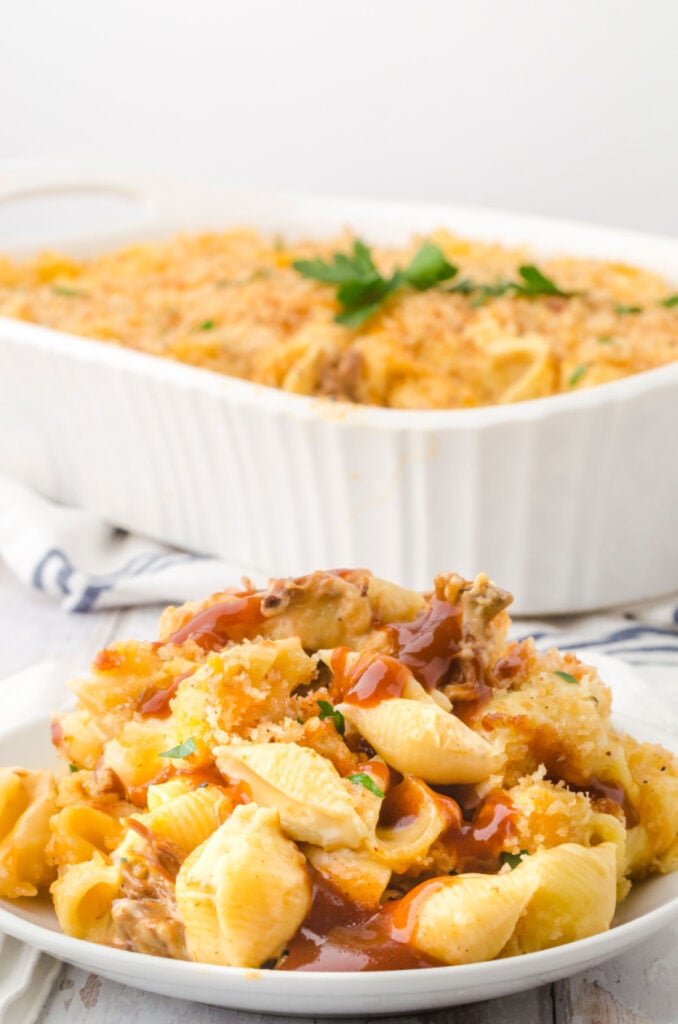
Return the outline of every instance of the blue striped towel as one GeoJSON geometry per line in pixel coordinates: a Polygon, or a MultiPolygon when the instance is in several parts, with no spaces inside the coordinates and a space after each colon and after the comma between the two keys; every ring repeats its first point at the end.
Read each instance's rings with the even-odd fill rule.
{"type": "MultiPolygon", "coordinates": [[[[79,612],[140,604],[173,603],[199,599],[239,580],[243,567],[222,560],[174,550],[150,540],[112,528],[86,512],[53,504],[9,479],[0,477],[0,558],[26,584],[54,597],[66,611],[79,612]]],[[[541,649],[552,646],[618,657],[633,665],[675,672],[678,691],[678,594],[672,598],[603,613],[541,621],[515,620],[511,629],[514,637],[534,635],[541,649]]]]}

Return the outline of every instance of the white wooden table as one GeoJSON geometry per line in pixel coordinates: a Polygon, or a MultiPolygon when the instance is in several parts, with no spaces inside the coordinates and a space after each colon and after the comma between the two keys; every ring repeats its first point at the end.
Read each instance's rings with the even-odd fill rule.
{"type": "MultiPolygon", "coordinates": [[[[678,1024],[678,922],[637,949],[598,968],[557,983],[517,995],[470,1006],[405,1017],[383,1018],[407,1024],[579,1024],[678,1024]]],[[[65,614],[50,600],[20,587],[0,564],[0,625],[1,675],[8,675],[46,657],[62,660],[65,679],[86,667],[93,654],[115,636],[155,637],[159,609],[137,609],[81,616],[65,614]]],[[[277,1018],[168,999],[107,981],[64,963],[37,1019],[37,1024],[157,1024],[264,1024],[277,1018]]]]}

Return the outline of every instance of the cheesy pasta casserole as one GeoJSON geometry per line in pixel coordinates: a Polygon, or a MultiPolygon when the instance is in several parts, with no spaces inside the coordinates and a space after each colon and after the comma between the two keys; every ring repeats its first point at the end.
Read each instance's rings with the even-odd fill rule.
{"type": "Polygon", "coordinates": [[[403,409],[464,408],[543,397],[613,381],[678,359],[678,296],[661,276],[624,264],[563,257],[545,260],[536,268],[524,250],[463,239],[443,230],[398,249],[370,248],[351,236],[326,241],[290,243],[243,229],[224,233],[182,236],[168,242],[138,245],[83,261],[47,252],[22,265],[0,257],[0,314],[120,345],[300,394],[403,409]]]}
{"type": "Polygon", "coordinates": [[[0,769],[0,896],[29,898],[49,889],[61,927],[71,936],[128,950],[206,963],[281,970],[382,970],[467,963],[539,950],[606,930],[633,881],[678,865],[678,762],[669,752],[615,731],[610,720],[610,692],[593,668],[555,650],[539,654],[532,641],[506,643],[510,596],[482,575],[470,582],[452,573],[438,576],[430,593],[417,593],[376,578],[365,570],[341,570],[273,581],[264,590],[245,585],[163,613],[158,642],[117,642],[96,655],[90,674],[71,683],[77,708],[54,716],[51,735],[64,765],[57,770],[0,769]]]}

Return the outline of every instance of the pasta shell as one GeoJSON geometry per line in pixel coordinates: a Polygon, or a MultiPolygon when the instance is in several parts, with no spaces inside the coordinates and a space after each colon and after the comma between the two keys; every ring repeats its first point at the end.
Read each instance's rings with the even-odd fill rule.
{"type": "Polygon", "coordinates": [[[121,839],[122,825],[119,820],[93,807],[85,805],[74,805],[65,808],[52,818],[50,824],[52,835],[48,850],[51,860],[61,866],[90,860],[96,851],[107,855],[121,839]]]}
{"type": "Polygon", "coordinates": [[[153,811],[161,805],[177,797],[193,791],[196,787],[194,782],[188,776],[180,776],[166,782],[152,785],[148,787],[147,794],[147,804],[149,811],[153,811]]]}
{"type": "MultiPolygon", "coordinates": [[[[233,809],[233,802],[216,786],[210,785],[167,800],[148,813],[132,816],[150,830],[154,835],[169,841],[186,854],[191,852],[218,829],[231,813],[233,809]]],[[[119,857],[133,850],[137,851],[143,848],[143,840],[133,829],[129,829],[124,841],[116,852],[119,857]]]]}
{"type": "Polygon", "coordinates": [[[404,774],[417,776],[432,784],[478,783],[486,779],[501,767],[501,758],[486,740],[468,728],[464,723],[435,704],[400,698],[385,700],[373,707],[363,707],[355,704],[341,703],[337,708],[388,764],[404,774]]]}
{"type": "Polygon", "coordinates": [[[368,830],[351,797],[351,784],[344,781],[331,763],[313,750],[290,743],[272,743],[222,747],[216,751],[217,766],[224,775],[247,782],[256,803],[266,807],[273,807],[279,812],[282,829],[290,838],[330,849],[342,847],[356,848],[368,836],[368,830]]]}
{"type": "Polygon", "coordinates": [[[533,879],[536,885],[524,918],[519,922],[504,955],[530,952],[583,938],[607,930],[613,917],[616,903],[617,875],[617,847],[611,842],[588,848],[577,844],[567,843],[525,858],[511,874],[533,879]]]}
{"type": "Polygon", "coordinates": [[[554,360],[549,342],[543,335],[533,333],[517,338],[511,338],[492,342],[486,347],[490,363],[488,378],[494,381],[495,401],[508,403],[552,394],[556,377],[554,360]]]}
{"type": "Polygon", "coordinates": [[[382,862],[361,851],[346,849],[328,851],[312,846],[306,846],[303,851],[311,865],[329,880],[349,900],[363,907],[377,909],[390,880],[392,870],[382,862]]]}
{"type": "Polygon", "coordinates": [[[91,860],[70,866],[50,888],[59,922],[66,935],[105,943],[111,922],[111,906],[120,889],[121,875],[119,866],[107,864],[105,858],[97,851],[91,860]]]}
{"type": "Polygon", "coordinates": [[[51,865],[46,862],[45,851],[51,836],[49,825],[50,819],[57,810],[56,799],[56,788],[52,772],[48,770],[29,771],[21,769],[1,769],[0,774],[0,896],[11,898],[36,895],[39,888],[48,885],[54,877],[55,873],[51,865]]]}
{"type": "Polygon", "coordinates": [[[536,877],[522,876],[517,871],[504,875],[465,874],[424,882],[399,902],[394,924],[411,931],[411,942],[417,949],[447,964],[462,964],[494,959],[509,940],[538,884],[536,877]]]}
{"type": "Polygon", "coordinates": [[[187,948],[195,961],[246,967],[258,967],[266,961],[279,955],[308,912],[311,900],[310,885],[303,856],[292,842],[282,836],[277,811],[250,804],[236,808],[232,816],[207,840],[190,855],[180,869],[176,883],[177,906],[185,927],[187,948]]]}
{"type": "Polygon", "coordinates": [[[403,811],[409,823],[404,826],[399,822],[392,826],[382,825],[377,827],[374,838],[369,844],[376,857],[396,873],[403,873],[418,860],[424,857],[445,828],[447,824],[432,793],[421,780],[406,778],[388,794],[387,800],[403,811]]]}

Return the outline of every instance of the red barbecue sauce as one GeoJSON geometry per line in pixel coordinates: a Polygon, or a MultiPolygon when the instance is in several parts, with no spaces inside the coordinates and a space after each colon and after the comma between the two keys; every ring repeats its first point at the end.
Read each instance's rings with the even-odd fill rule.
{"type": "MultiPolygon", "coordinates": [[[[397,970],[441,966],[440,962],[418,951],[414,944],[419,904],[434,891],[455,882],[449,877],[436,878],[423,882],[401,899],[386,903],[376,910],[360,906],[349,899],[321,874],[310,868],[313,885],[311,908],[301,927],[289,943],[288,953],[277,969],[289,971],[364,971],[397,970]]],[[[506,840],[513,834],[514,811],[509,798],[501,793],[491,795],[480,807],[470,822],[465,822],[458,804],[450,798],[436,793],[426,787],[438,804],[448,823],[440,839],[457,857],[458,870],[496,871],[499,866],[499,856],[506,840]]],[[[380,818],[380,827],[396,830],[409,827],[416,819],[422,797],[421,790],[407,777],[386,795],[380,818]]]]}
{"type": "Polygon", "coordinates": [[[429,609],[412,622],[390,624],[385,628],[395,648],[398,661],[409,669],[417,680],[428,690],[432,690],[449,682],[460,648],[462,637],[462,611],[460,607],[444,600],[432,599],[429,609]]]}
{"type": "Polygon", "coordinates": [[[453,855],[457,871],[496,872],[500,866],[500,855],[507,841],[516,835],[515,824],[517,813],[508,795],[500,790],[492,793],[475,808],[472,816],[467,821],[457,800],[432,790],[422,780],[407,777],[390,789],[383,802],[378,827],[395,831],[407,828],[414,824],[426,795],[434,800],[445,822],[445,827],[438,840],[453,855]]]}
{"type": "Polygon", "coordinates": [[[213,605],[200,612],[192,618],[182,627],[170,636],[168,643],[181,644],[191,639],[207,651],[220,650],[230,642],[240,642],[265,620],[261,607],[265,591],[248,591],[235,594],[230,600],[213,605]]]}
{"type": "Polygon", "coordinates": [[[409,674],[406,668],[393,657],[373,652],[366,652],[360,655],[352,667],[348,668],[348,660],[353,653],[348,647],[340,647],[333,652],[331,664],[333,675],[333,689],[347,703],[367,707],[374,707],[382,701],[400,697],[409,679],[409,674]]]}
{"type": "Polygon", "coordinates": [[[50,724],[51,743],[58,749],[62,747],[64,737],[63,729],[59,720],[53,717],[50,724]]]}
{"type": "Polygon", "coordinates": [[[618,809],[622,810],[626,821],[626,825],[629,829],[639,823],[639,816],[624,787],[608,785],[602,782],[597,776],[593,775],[584,784],[579,786],[567,783],[568,787],[574,791],[587,793],[599,811],[605,813],[617,814],[618,809]]]}
{"type": "Polygon", "coordinates": [[[452,798],[436,794],[438,806],[446,818],[447,826],[439,840],[455,857],[457,871],[496,872],[500,866],[500,855],[507,841],[516,835],[515,825],[517,814],[508,794],[498,791],[488,796],[479,806],[469,821],[464,820],[459,804],[452,798]]]}
{"type": "MultiPolygon", "coordinates": [[[[231,642],[238,643],[252,635],[253,631],[265,621],[266,617],[262,609],[264,599],[274,609],[278,589],[284,589],[290,582],[301,588],[305,587],[311,577],[307,575],[290,580],[280,579],[269,590],[250,590],[234,593],[229,600],[212,605],[195,615],[169,638],[170,643],[181,644],[190,639],[194,641],[206,651],[219,650],[231,642]]],[[[368,570],[340,568],[327,573],[357,585],[371,576],[368,570]]]]}
{"type": "Polygon", "coordinates": [[[180,683],[186,678],[192,675],[193,669],[176,677],[167,688],[143,693],[139,703],[139,711],[141,715],[150,717],[163,718],[169,717],[171,710],[170,704],[176,693],[180,683]]]}
{"type": "MultiPolygon", "coordinates": [[[[398,970],[439,966],[440,962],[416,950],[412,944],[417,916],[416,907],[420,886],[401,900],[388,903],[376,910],[365,908],[351,901],[318,872],[310,869],[313,883],[312,904],[308,916],[288,945],[288,954],[277,969],[288,971],[365,971],[398,970]]],[[[423,885],[442,884],[438,880],[423,885]]]]}

